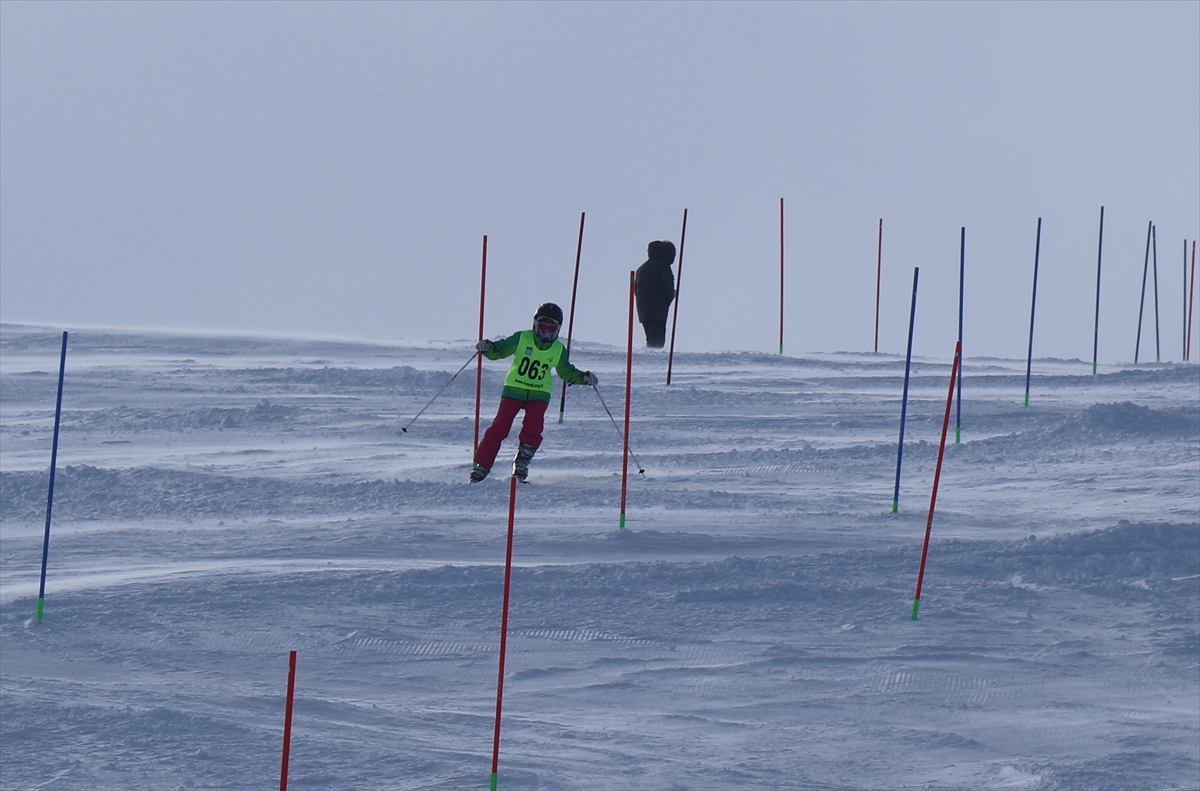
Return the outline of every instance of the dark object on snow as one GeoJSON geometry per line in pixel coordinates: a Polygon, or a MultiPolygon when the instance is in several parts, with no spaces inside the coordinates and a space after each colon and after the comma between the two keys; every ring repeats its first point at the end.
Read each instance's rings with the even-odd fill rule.
{"type": "Polygon", "coordinates": [[[662,348],[665,344],[666,323],[670,305],[675,297],[675,279],[670,267],[675,260],[676,250],[671,241],[654,241],[649,243],[647,251],[648,260],[637,269],[635,277],[636,303],[639,321],[644,327],[648,348],[662,348]]]}
{"type": "Polygon", "coordinates": [[[643,322],[643,327],[646,339],[646,344],[648,348],[652,348],[659,349],[664,348],[666,341],[666,324],[665,320],[661,322],[643,322]]]}

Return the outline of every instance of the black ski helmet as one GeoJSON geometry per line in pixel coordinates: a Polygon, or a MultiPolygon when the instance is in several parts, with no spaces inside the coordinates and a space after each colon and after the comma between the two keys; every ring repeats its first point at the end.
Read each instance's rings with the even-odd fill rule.
{"type": "Polygon", "coordinates": [[[535,321],[542,318],[548,318],[562,325],[563,321],[563,311],[559,306],[553,303],[548,302],[541,305],[536,311],[534,317],[535,321]]]}
{"type": "Polygon", "coordinates": [[[553,303],[543,303],[535,312],[533,324],[533,331],[540,341],[545,342],[553,341],[558,337],[563,318],[562,308],[553,303]]]}

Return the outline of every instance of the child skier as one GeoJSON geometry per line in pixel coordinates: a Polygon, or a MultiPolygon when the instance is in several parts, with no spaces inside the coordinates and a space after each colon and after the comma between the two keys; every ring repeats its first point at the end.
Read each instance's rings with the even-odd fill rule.
{"type": "Polygon", "coordinates": [[[545,414],[552,395],[552,380],[548,372],[553,368],[566,384],[596,385],[597,377],[589,371],[580,371],[569,362],[566,349],[558,337],[563,318],[562,309],[552,303],[545,303],[536,310],[532,329],[519,331],[500,341],[481,340],[475,348],[490,361],[514,356],[504,385],[497,414],[477,448],[470,476],[471,483],[480,482],[488,475],[503,442],[508,435],[518,411],[525,409],[518,449],[513,464],[513,476],[524,483],[527,477],[529,463],[541,443],[545,414]]]}

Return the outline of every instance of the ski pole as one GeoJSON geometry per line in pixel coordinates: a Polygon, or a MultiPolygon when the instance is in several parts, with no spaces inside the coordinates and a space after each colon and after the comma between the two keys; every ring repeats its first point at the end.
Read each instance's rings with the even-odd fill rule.
{"type": "MultiPolygon", "coordinates": [[[[605,403],[596,386],[592,386],[604,409],[610,418],[615,430],[621,435],[624,441],[624,436],[616,422],[611,412],[605,403]]],[[[638,473],[644,476],[645,472],[643,467],[631,449],[629,453],[633,458],[638,468],[638,473]]]]}
{"type": "Polygon", "coordinates": [[[402,433],[406,433],[408,429],[444,391],[454,380],[460,373],[480,354],[477,350],[445,384],[438,392],[406,425],[401,428],[402,433]]]}

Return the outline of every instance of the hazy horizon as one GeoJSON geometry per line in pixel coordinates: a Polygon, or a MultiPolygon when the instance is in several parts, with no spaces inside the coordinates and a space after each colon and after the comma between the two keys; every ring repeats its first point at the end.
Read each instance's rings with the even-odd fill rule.
{"type": "MultiPolygon", "coordinates": [[[[913,266],[922,268],[914,354],[948,359],[957,333],[959,228],[966,226],[965,354],[1020,358],[1026,353],[1036,220],[1043,217],[1035,356],[1091,360],[1099,210],[1106,206],[1099,351],[1102,364],[1133,359],[1147,221],[1157,223],[1162,358],[1178,361],[1182,345],[1181,246],[1200,235],[1200,3],[1026,4],[635,4],[41,4],[0,2],[0,314],[6,323],[322,337],[444,340],[474,337],[478,320],[480,241],[488,235],[487,336],[496,337],[528,325],[535,305],[551,299],[568,309],[580,212],[587,212],[574,338],[624,345],[629,271],[644,261],[647,241],[679,238],[683,209],[688,209],[676,349],[775,351],[778,343],[779,199],[786,205],[786,352],[871,351],[874,323],[877,229],[884,218],[880,352],[903,353],[913,266]]],[[[1153,294],[1148,283],[1140,359],[1154,360],[1153,294]]]]}

